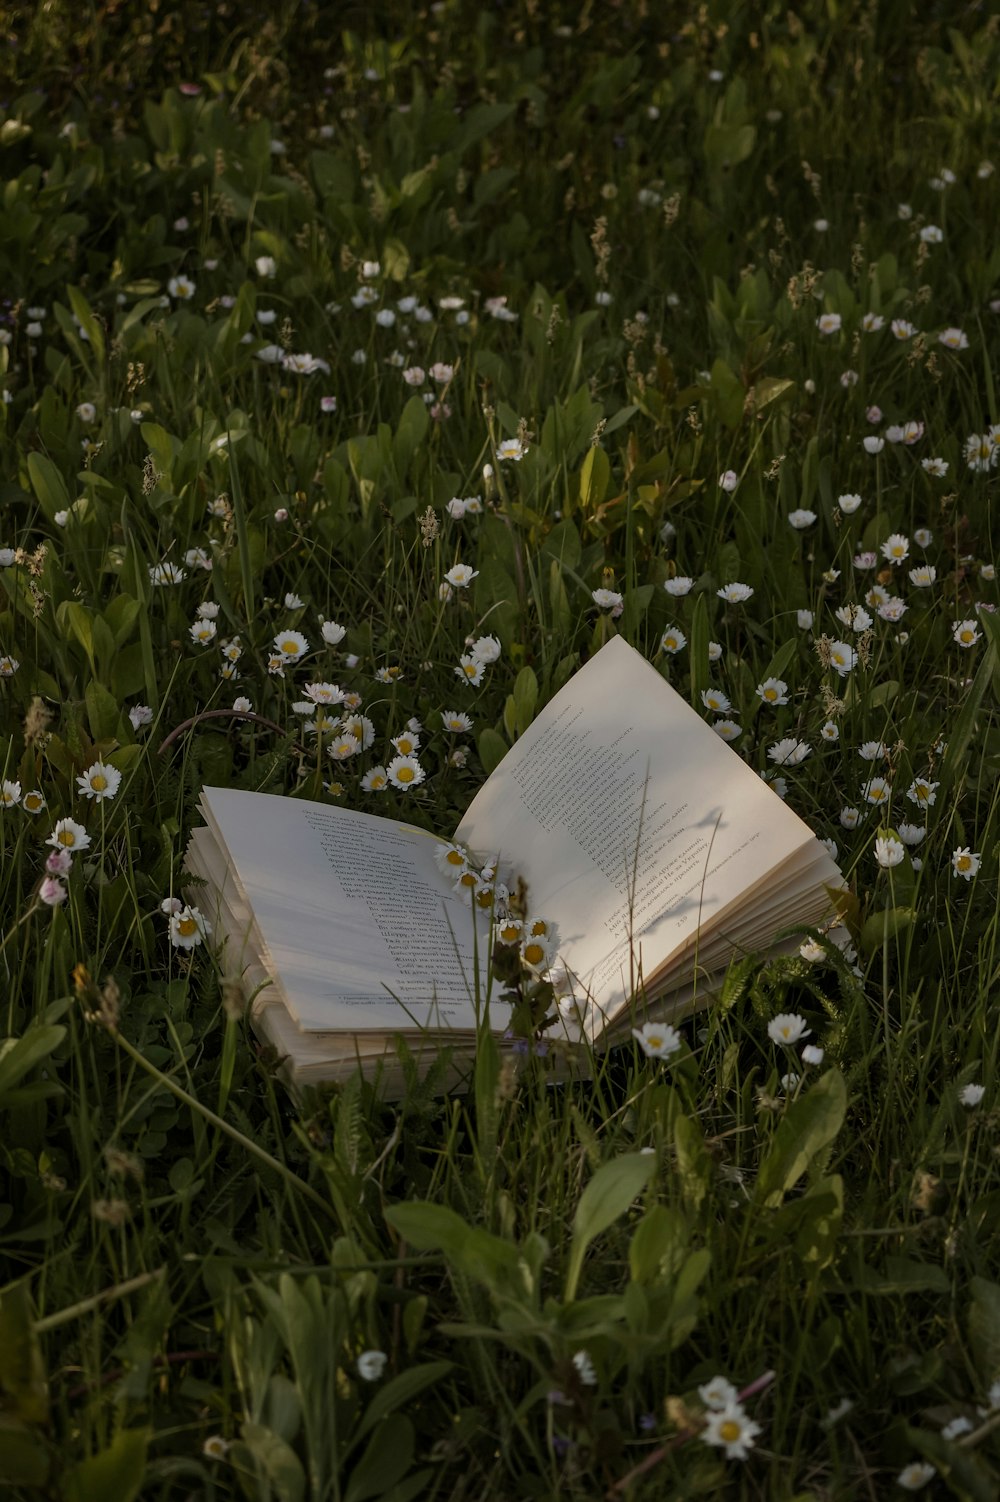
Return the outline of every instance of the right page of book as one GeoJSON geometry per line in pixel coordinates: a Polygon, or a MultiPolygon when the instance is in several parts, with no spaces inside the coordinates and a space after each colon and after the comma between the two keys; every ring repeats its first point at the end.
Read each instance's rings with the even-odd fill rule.
{"type": "MultiPolygon", "coordinates": [[[[558,692],[481,789],[458,827],[456,838],[478,852],[499,852],[503,863],[526,881],[530,911],[557,924],[559,956],[596,1004],[586,1026],[592,1037],[630,999],[640,976],[648,977],[686,949],[695,972],[699,934],[742,928],[755,901],[766,911],[768,882],[809,846],[823,854],[810,829],[665,681],[653,666],[621,638],[613,638],[558,692]]],[[[822,878],[837,886],[842,878],[831,859],[822,878]]],[[[766,946],[774,934],[755,935],[755,942],[766,946]]],[[[810,890],[816,890],[815,863],[811,865],[810,890]]]]}

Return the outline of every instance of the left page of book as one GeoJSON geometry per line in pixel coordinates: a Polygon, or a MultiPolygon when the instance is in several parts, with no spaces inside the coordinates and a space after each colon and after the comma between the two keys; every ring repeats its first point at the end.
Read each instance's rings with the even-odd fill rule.
{"type": "Polygon", "coordinates": [[[477,1025],[477,995],[486,996],[489,920],[473,911],[440,873],[434,855],[440,841],[415,827],[347,809],[234,789],[204,788],[201,805],[253,916],[264,964],[278,978],[290,1015],[299,1027],[308,1031],[385,1032],[427,1029],[473,1031],[477,1025]]]}

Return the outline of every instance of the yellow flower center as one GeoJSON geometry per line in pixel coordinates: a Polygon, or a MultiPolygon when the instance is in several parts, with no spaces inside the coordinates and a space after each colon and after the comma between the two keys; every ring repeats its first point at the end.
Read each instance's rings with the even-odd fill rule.
{"type": "Polygon", "coordinates": [[[473,871],[465,871],[459,878],[459,884],[470,889],[475,886],[477,878],[473,871]]]}
{"type": "Polygon", "coordinates": [[[511,942],[517,937],[518,929],[516,925],[506,924],[500,930],[500,937],[506,942],[511,942]]]}
{"type": "Polygon", "coordinates": [[[414,777],[414,772],[412,768],[408,767],[403,767],[398,770],[397,775],[399,781],[403,783],[408,783],[412,781],[414,777]]]}
{"type": "Polygon", "coordinates": [[[70,830],[65,829],[58,832],[58,840],[63,846],[68,848],[74,846],[76,842],[75,834],[70,830]]]}
{"type": "Polygon", "coordinates": [[[474,663],[465,664],[464,670],[467,676],[471,678],[475,676],[477,669],[477,665],[474,663]]]}
{"type": "Polygon", "coordinates": [[[741,1425],[736,1420],[725,1420],[719,1427],[719,1437],[727,1444],[734,1443],[741,1437],[741,1425]]]}
{"type": "Polygon", "coordinates": [[[525,946],[524,957],[529,965],[539,964],[543,960],[545,952],[544,948],[541,944],[535,943],[530,943],[525,946]]]}
{"type": "Polygon", "coordinates": [[[966,871],[971,865],[971,859],[967,856],[962,856],[958,858],[956,865],[959,871],[966,871]]]}
{"type": "Polygon", "coordinates": [[[487,909],[492,905],[493,899],[493,893],[491,889],[487,889],[476,893],[476,901],[479,907],[483,909],[487,909]]]}
{"type": "Polygon", "coordinates": [[[197,922],[193,919],[189,917],[181,919],[178,925],[178,931],[184,937],[188,937],[197,931],[197,922]]]}
{"type": "Polygon", "coordinates": [[[23,799],[25,808],[32,812],[40,807],[41,801],[37,795],[29,794],[23,799]]]}
{"type": "Polygon", "coordinates": [[[107,778],[98,773],[92,776],[90,780],[90,785],[93,790],[99,792],[103,791],[107,788],[108,784],[107,778]]]}
{"type": "Polygon", "coordinates": [[[297,653],[298,649],[298,643],[290,638],[281,644],[281,650],[285,653],[291,655],[297,653]]]}
{"type": "Polygon", "coordinates": [[[530,932],[533,937],[545,936],[548,931],[548,926],[544,919],[536,919],[533,923],[530,932]]]}
{"type": "Polygon", "coordinates": [[[449,850],[446,856],[447,863],[457,866],[462,866],[464,863],[464,858],[460,852],[456,850],[449,850]]]}

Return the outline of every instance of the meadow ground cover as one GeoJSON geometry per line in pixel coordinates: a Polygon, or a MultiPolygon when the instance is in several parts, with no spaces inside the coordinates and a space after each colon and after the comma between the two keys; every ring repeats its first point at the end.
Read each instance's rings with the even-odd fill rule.
{"type": "MultiPolygon", "coordinates": [[[[0,448],[0,824],[6,1014],[0,1051],[0,1479],[17,1498],[551,1498],[996,1496],[1000,1479],[1000,1208],[997,902],[1000,642],[992,510],[1000,473],[997,23],[985,7],[855,4],[742,6],[385,5],[375,31],[360,7],[163,5],[12,7],[0,99],[0,448]],[[446,1098],[418,1076],[391,1106],[366,1082],[290,1101],[199,912],[181,898],[181,858],[204,782],[337,801],[447,831],[541,704],[614,631],[626,635],[835,850],[852,890],[844,937],[803,932],[799,954],[771,966],[741,960],[714,1006],[672,1030],[637,1023],[634,1045],[597,1058],[593,1082],[552,1089],[529,1061],[514,1081],[485,1035],[468,1094],[446,1098]]],[[[554,1000],[543,976],[529,992],[536,1020],[554,1000]]]]}

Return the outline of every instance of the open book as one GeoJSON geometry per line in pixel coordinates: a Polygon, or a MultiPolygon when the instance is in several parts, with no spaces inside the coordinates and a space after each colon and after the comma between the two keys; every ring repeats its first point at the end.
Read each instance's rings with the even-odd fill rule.
{"type": "MultiPolygon", "coordinates": [[[[454,839],[526,884],[529,908],[552,926],[563,988],[573,996],[559,1008],[585,1042],[600,1048],[623,1038],[637,1021],[675,1019],[709,1001],[734,956],[773,948],[793,929],[829,920],[842,875],[817,837],[632,647],[614,637],[559,691],[489,777],[455,832],[454,839]]],[[[457,1081],[474,1053],[478,1028],[487,1024],[502,1038],[510,1011],[490,986],[491,916],[455,886],[440,858],[443,841],[414,826],[341,807],[230,789],[204,788],[201,802],[207,826],[193,833],[186,868],[209,884],[190,893],[225,945],[224,972],[242,977],[256,1031],[279,1050],[291,1085],[344,1079],[360,1065],[390,1095],[402,1084],[396,1039],[401,1035],[423,1069],[448,1043],[457,1081]]]]}

